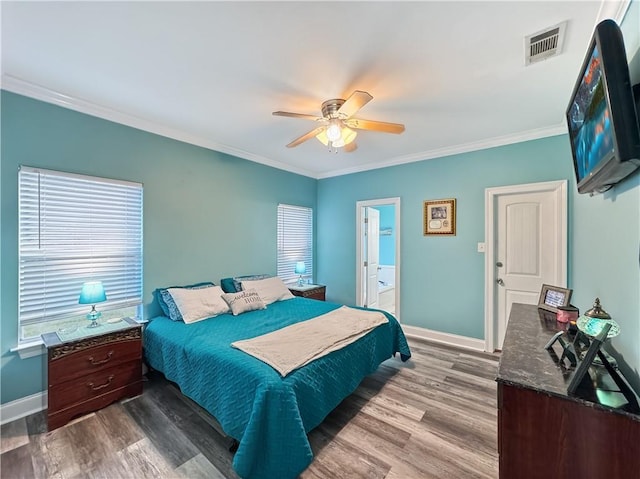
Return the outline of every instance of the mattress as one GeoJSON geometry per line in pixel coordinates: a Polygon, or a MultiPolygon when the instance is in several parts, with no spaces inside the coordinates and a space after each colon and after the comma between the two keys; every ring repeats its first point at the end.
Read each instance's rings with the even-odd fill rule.
{"type": "Polygon", "coordinates": [[[230,346],[235,341],[253,338],[326,313],[341,305],[298,297],[270,304],[267,309],[249,312],[236,316],[227,314],[190,324],[172,321],[163,316],[152,319],[144,332],[144,354],[149,366],[163,373],[168,379],[177,383],[184,394],[193,399],[216,418],[227,435],[240,441],[233,460],[233,467],[240,476],[247,479],[295,478],[311,463],[313,456],[306,434],[315,427],[347,396],[353,392],[364,377],[376,370],[380,363],[399,352],[404,361],[412,355],[396,318],[386,313],[389,321],[348,346],[312,362],[282,378],[273,368],[256,358],[230,346]]]}

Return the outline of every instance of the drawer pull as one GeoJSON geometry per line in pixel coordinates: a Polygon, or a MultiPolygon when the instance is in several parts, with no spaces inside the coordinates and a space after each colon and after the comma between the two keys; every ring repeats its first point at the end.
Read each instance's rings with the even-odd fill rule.
{"type": "Polygon", "coordinates": [[[107,353],[107,354],[106,358],[102,360],[96,361],[93,356],[89,356],[88,361],[93,365],[100,365],[105,363],[109,361],[112,357],[115,351],[111,350],[107,353]]]}
{"type": "Polygon", "coordinates": [[[93,382],[92,382],[87,383],[87,387],[88,385],[93,391],[97,391],[98,390],[103,389],[109,386],[114,378],[114,375],[110,375],[106,383],[98,386],[95,386],[93,382]]]}

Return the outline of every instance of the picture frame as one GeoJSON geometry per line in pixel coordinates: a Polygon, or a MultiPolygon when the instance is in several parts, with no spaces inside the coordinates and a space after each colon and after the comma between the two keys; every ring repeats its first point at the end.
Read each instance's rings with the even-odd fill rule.
{"type": "Polygon", "coordinates": [[[456,198],[452,199],[430,200],[424,201],[423,208],[423,216],[424,236],[456,236],[456,198]]]}
{"type": "Polygon", "coordinates": [[[606,324],[597,336],[591,340],[588,348],[581,359],[579,364],[568,386],[567,391],[569,395],[575,395],[576,392],[580,384],[587,373],[590,366],[591,366],[597,354],[605,366],[608,365],[607,369],[611,368],[607,359],[600,351],[600,349],[606,339],[612,324],[606,324]]]}
{"type": "Polygon", "coordinates": [[[559,307],[569,306],[572,293],[572,289],[565,288],[546,284],[543,284],[541,290],[538,304],[538,308],[555,313],[557,313],[559,307]]]}

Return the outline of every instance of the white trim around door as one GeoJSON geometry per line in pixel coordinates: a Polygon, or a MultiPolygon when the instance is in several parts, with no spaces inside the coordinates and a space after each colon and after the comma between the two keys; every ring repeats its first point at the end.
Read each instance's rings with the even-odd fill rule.
{"type": "Polygon", "coordinates": [[[366,207],[371,207],[391,205],[395,207],[395,222],[394,226],[395,240],[395,316],[401,322],[400,307],[400,276],[401,267],[400,238],[401,234],[400,223],[401,213],[399,197],[393,197],[380,199],[357,201],[356,206],[356,290],[356,306],[364,306],[362,290],[363,286],[362,270],[364,258],[363,244],[364,230],[364,211],[366,207]]]}
{"type": "Polygon", "coordinates": [[[545,182],[498,187],[494,187],[485,189],[485,319],[485,351],[493,352],[496,346],[497,316],[495,301],[495,284],[497,276],[495,265],[497,237],[496,228],[496,206],[498,197],[504,195],[528,193],[548,192],[556,195],[559,208],[557,217],[558,221],[556,229],[557,234],[556,243],[559,247],[557,258],[560,283],[558,286],[566,286],[567,278],[567,220],[568,216],[567,209],[567,180],[545,182]]]}

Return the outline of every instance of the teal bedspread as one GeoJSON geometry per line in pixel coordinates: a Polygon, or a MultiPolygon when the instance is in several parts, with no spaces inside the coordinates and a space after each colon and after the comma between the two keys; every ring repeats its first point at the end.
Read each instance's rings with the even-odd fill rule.
{"type": "Polygon", "coordinates": [[[144,354],[149,365],[179,385],[183,393],[197,402],[218,420],[226,434],[238,440],[239,446],[233,460],[233,468],[244,479],[282,479],[295,478],[311,463],[313,456],[306,434],[315,427],[347,396],[353,392],[364,377],[376,370],[380,363],[399,352],[403,360],[407,360],[411,354],[403,333],[396,319],[388,314],[389,321],[347,347],[329,354],[295,371],[283,378],[271,367],[257,359],[230,346],[233,341],[252,338],[328,312],[341,305],[297,297],[290,300],[270,304],[266,310],[248,312],[235,317],[228,314],[191,324],[172,321],[164,317],[153,318],[144,332],[144,354]]]}

